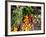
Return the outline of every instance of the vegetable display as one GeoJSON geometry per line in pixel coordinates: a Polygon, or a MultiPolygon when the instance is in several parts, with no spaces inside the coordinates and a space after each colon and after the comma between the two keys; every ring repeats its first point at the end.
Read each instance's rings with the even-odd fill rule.
{"type": "Polygon", "coordinates": [[[41,24],[38,22],[41,22],[40,19],[41,14],[40,16],[40,14],[36,14],[36,12],[32,6],[12,6],[11,9],[11,31],[15,32],[20,31],[29,31],[34,30],[34,26],[36,23],[41,24]],[[32,25],[33,25],[33,26],[32,27],[32,25]]]}

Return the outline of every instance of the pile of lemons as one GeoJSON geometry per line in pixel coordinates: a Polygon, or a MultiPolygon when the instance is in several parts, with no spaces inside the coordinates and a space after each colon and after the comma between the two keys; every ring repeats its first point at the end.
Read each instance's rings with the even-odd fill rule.
{"type": "Polygon", "coordinates": [[[25,24],[23,24],[21,29],[23,30],[21,31],[30,31],[32,27],[30,23],[29,22],[28,16],[25,16],[24,23],[25,24]]]}

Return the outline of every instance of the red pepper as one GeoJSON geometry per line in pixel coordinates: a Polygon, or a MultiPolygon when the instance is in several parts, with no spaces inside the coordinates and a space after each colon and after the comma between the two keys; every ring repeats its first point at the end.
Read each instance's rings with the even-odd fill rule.
{"type": "Polygon", "coordinates": [[[34,21],[31,19],[34,18],[30,15],[29,14],[28,18],[30,22],[34,21]]]}

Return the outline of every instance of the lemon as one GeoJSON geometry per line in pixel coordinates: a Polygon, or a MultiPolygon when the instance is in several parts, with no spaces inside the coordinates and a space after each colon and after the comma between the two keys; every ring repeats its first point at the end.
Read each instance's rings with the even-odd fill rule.
{"type": "Polygon", "coordinates": [[[17,32],[18,30],[18,28],[16,27],[14,27],[14,32],[17,32]]]}
{"type": "Polygon", "coordinates": [[[26,18],[28,18],[28,16],[23,16],[26,18]]]}

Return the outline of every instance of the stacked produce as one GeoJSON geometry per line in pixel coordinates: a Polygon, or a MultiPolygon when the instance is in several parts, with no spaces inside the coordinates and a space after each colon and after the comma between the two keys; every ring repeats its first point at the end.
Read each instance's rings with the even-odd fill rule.
{"type": "Polygon", "coordinates": [[[36,13],[35,13],[33,8],[30,6],[23,6],[25,7],[21,6],[23,7],[19,6],[19,8],[17,5],[16,7],[12,7],[12,9],[11,13],[12,11],[11,16],[12,16],[11,19],[11,31],[15,32],[20,31],[29,31],[34,30],[34,26],[37,22],[39,25],[40,21],[40,15],[36,15],[36,13]]]}
{"type": "Polygon", "coordinates": [[[22,24],[22,29],[21,27],[22,31],[30,31],[32,27],[31,28],[31,23],[29,23],[30,21],[29,22],[29,17],[27,16],[26,15],[23,21],[25,22],[22,24]]]}

